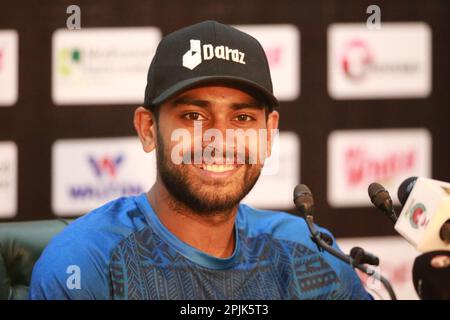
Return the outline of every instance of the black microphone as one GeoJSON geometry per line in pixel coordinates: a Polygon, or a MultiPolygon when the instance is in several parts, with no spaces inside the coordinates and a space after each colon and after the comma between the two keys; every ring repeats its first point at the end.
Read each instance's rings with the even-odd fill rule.
{"type": "MultiPolygon", "coordinates": [[[[295,187],[293,195],[293,201],[297,209],[304,217],[308,228],[311,234],[311,239],[318,246],[319,250],[324,250],[341,260],[360,270],[370,276],[374,276],[384,285],[392,300],[396,300],[396,296],[388,280],[374,270],[368,268],[364,263],[358,263],[355,259],[332,247],[332,242],[328,243],[324,235],[329,237],[332,240],[327,234],[318,232],[314,224],[314,200],[310,190],[305,184],[300,184],[295,187]]],[[[379,259],[376,257],[366,252],[362,249],[357,247],[353,252],[362,260],[370,262],[375,262],[379,263],[379,259]]]]}
{"type": "Polygon", "coordinates": [[[305,217],[308,216],[313,216],[314,212],[314,200],[312,194],[310,190],[307,186],[303,184],[300,184],[295,187],[293,197],[294,203],[296,207],[301,214],[301,215],[305,217]]]}
{"type": "Polygon", "coordinates": [[[416,292],[420,298],[426,300],[430,299],[435,300],[450,300],[450,251],[433,251],[420,255],[415,259],[413,269],[413,281],[416,292]]]}
{"type": "Polygon", "coordinates": [[[406,179],[401,183],[398,189],[397,194],[399,200],[402,206],[404,206],[418,178],[419,177],[414,176],[406,179]]]}
{"type": "Polygon", "coordinates": [[[377,208],[387,215],[391,221],[395,224],[398,218],[398,217],[394,210],[392,200],[389,193],[381,184],[374,182],[369,185],[368,189],[368,193],[371,201],[375,206],[377,208]]]}
{"type": "Polygon", "coordinates": [[[450,243],[450,219],[448,219],[443,225],[440,230],[439,235],[442,241],[443,241],[446,243],[450,243]]]}
{"type": "Polygon", "coordinates": [[[379,264],[379,258],[376,256],[370,253],[365,251],[363,248],[359,247],[353,247],[350,252],[350,256],[354,259],[356,264],[368,264],[378,266],[379,264]]]}
{"type": "MultiPolygon", "coordinates": [[[[314,212],[314,199],[312,193],[308,187],[304,184],[300,184],[295,187],[293,197],[295,205],[299,212],[304,218],[309,217],[313,218],[314,212]]],[[[323,232],[318,232],[318,236],[329,245],[333,245],[333,239],[327,234],[323,232]]]]}

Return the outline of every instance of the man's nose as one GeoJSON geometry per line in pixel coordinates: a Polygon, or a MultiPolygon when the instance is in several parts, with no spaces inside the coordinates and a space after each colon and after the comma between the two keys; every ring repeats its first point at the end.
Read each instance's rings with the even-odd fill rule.
{"type": "Polygon", "coordinates": [[[221,132],[224,137],[227,129],[231,129],[231,125],[227,118],[222,114],[218,114],[220,115],[215,115],[213,118],[212,124],[212,128],[213,128],[221,132]]]}
{"type": "MultiPolygon", "coordinates": [[[[235,137],[233,133],[233,129],[230,124],[225,117],[221,116],[222,117],[215,117],[214,120],[209,127],[204,129],[204,133],[203,146],[206,147],[214,142],[213,146],[220,150],[223,150],[223,155],[226,156],[226,151],[228,150],[234,153],[235,143],[235,137]]],[[[217,153],[216,156],[220,156],[217,153]]]]}

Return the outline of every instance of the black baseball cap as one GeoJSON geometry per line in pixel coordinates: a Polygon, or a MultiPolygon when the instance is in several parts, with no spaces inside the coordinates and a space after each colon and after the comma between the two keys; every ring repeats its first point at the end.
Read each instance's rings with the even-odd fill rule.
{"type": "Polygon", "coordinates": [[[279,104],[273,93],[273,89],[269,67],[265,53],[260,43],[253,37],[233,27],[214,21],[205,21],[176,31],[164,37],[159,44],[148,71],[147,84],[145,91],[144,106],[149,108],[162,103],[168,99],[186,90],[205,85],[220,84],[232,86],[259,95],[271,110],[279,104]]]}

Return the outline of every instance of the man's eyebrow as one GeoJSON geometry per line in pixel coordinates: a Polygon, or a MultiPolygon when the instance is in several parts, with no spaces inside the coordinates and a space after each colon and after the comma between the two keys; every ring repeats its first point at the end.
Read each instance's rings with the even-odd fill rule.
{"type": "MultiPolygon", "coordinates": [[[[211,106],[211,101],[193,98],[182,96],[172,101],[172,106],[189,105],[197,106],[205,108],[211,106]]],[[[231,104],[231,108],[235,110],[244,109],[248,108],[249,109],[262,109],[264,108],[264,104],[260,101],[255,99],[248,102],[239,102],[233,103],[231,104]]]]}
{"type": "Polygon", "coordinates": [[[254,100],[250,102],[246,102],[234,103],[230,106],[235,110],[244,109],[262,109],[264,108],[264,104],[262,102],[255,100],[254,100]]]}

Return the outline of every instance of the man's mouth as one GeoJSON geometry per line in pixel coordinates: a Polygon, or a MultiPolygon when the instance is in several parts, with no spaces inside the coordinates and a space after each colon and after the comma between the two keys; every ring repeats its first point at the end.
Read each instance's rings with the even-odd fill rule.
{"type": "Polygon", "coordinates": [[[234,170],[237,166],[238,165],[230,164],[203,164],[197,167],[201,168],[200,169],[212,172],[224,172],[234,170]]]}
{"type": "Polygon", "coordinates": [[[235,173],[235,172],[243,165],[234,163],[232,164],[228,164],[224,162],[221,164],[217,163],[209,164],[204,163],[200,164],[194,164],[193,166],[199,170],[198,172],[202,175],[211,178],[222,178],[229,177],[235,173]]]}

